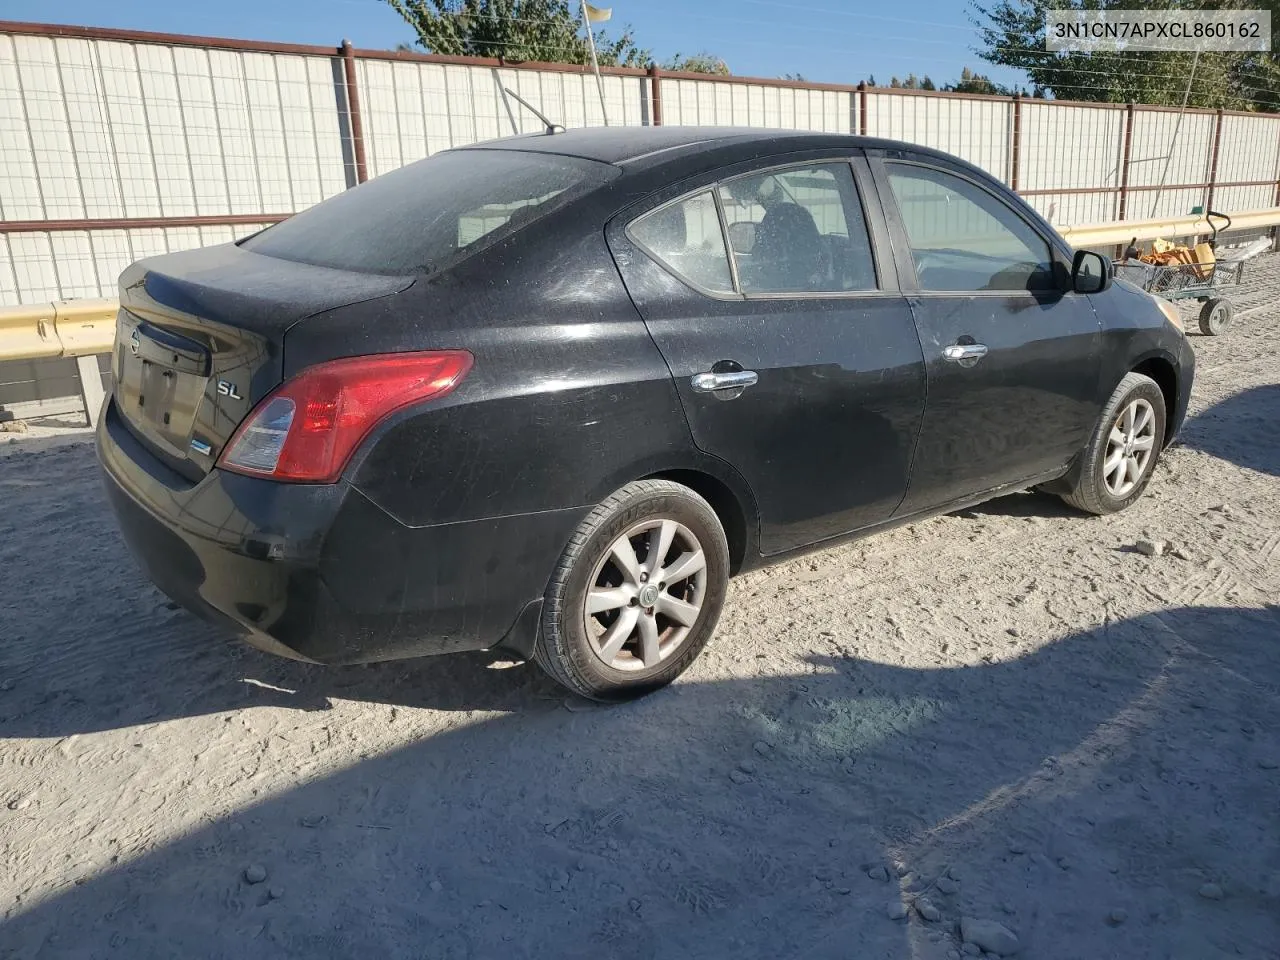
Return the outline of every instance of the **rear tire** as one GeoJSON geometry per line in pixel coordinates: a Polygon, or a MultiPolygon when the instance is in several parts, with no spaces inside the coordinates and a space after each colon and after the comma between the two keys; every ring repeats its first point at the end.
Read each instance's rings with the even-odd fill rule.
{"type": "Polygon", "coordinates": [[[1115,513],[1128,507],[1142,495],[1151,479],[1163,447],[1167,418],[1163,393],[1153,379],[1132,371],[1122,379],[1104,408],[1094,432],[1083,452],[1080,474],[1074,488],[1061,496],[1069,504],[1085,512],[1100,515],[1115,513]]]}
{"type": "Polygon", "coordinates": [[[1199,315],[1199,328],[1202,334],[1209,336],[1218,336],[1225,332],[1234,317],[1234,307],[1230,301],[1223,299],[1211,299],[1204,304],[1199,315]]]}
{"type": "Polygon", "coordinates": [[[715,631],[727,588],[729,557],[725,533],[715,512],[703,498],[687,487],[665,480],[643,480],[626,485],[597,506],[580,525],[562,555],[545,594],[535,660],[553,679],[584,697],[607,702],[635,698],[672,682],[696,657],[715,631]]]}

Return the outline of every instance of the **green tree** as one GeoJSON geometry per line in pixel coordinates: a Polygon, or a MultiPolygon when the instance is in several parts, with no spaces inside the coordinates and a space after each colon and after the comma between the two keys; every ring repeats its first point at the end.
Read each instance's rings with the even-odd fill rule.
{"type": "Polygon", "coordinates": [[[724,60],[708,52],[704,51],[693,55],[685,56],[678,53],[662,64],[662,68],[666,70],[701,73],[728,76],[731,72],[724,60]]]}
{"type": "MultiPolygon", "coordinates": [[[[1020,95],[1025,97],[1032,96],[1025,87],[1020,89],[995,82],[985,75],[974,72],[965,66],[957,82],[944,86],[944,90],[952,92],[983,95],[1006,96],[1020,95]]],[[[1044,94],[1042,90],[1037,89],[1033,95],[1043,99],[1044,94]]]]}
{"type": "MultiPolygon", "coordinates": [[[[936,90],[937,88],[933,81],[926,74],[923,78],[919,78],[913,73],[909,73],[904,81],[895,76],[891,78],[890,87],[898,89],[927,90],[936,90]]],[[[868,86],[874,86],[874,78],[868,81],[868,86]]]]}
{"type": "MultiPolygon", "coordinates": [[[[1196,0],[1000,0],[989,7],[979,0],[970,0],[973,21],[978,28],[981,42],[978,54],[989,62],[1026,71],[1039,91],[1047,91],[1059,99],[1180,105],[1187,92],[1195,54],[1188,52],[1118,50],[1113,52],[1052,52],[1045,49],[1045,22],[1050,10],[1173,9],[1222,9],[1196,0]]],[[[1223,52],[1200,53],[1187,102],[1197,107],[1280,111],[1280,61],[1275,53],[1223,52]]],[[[1271,10],[1273,23],[1280,22],[1280,0],[1250,0],[1244,7],[1271,10]]]]}
{"type": "MultiPolygon", "coordinates": [[[[577,5],[565,0],[385,0],[415,30],[419,44],[431,53],[497,58],[512,62],[537,61],[583,64],[590,63],[590,50],[577,5]]],[[[598,60],[601,65],[643,67],[653,61],[650,51],[636,47],[629,25],[615,40],[601,30],[595,31],[598,60]]]]}

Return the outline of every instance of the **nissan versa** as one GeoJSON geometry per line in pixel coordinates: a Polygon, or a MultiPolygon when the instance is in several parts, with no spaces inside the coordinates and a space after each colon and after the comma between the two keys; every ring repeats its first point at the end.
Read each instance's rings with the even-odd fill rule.
{"type": "Polygon", "coordinates": [[[810,549],[1035,486],[1095,515],[1119,511],[1139,498],[1186,413],[1195,362],[1170,305],[1113,278],[1105,257],[1071,249],[1040,216],[991,176],[951,156],[901,143],[838,135],[715,128],[612,128],[518,137],[447,151],[361,185],[237,243],[146,259],[122,274],[112,387],[97,432],[109,500],[128,542],[154,582],[175,600],[272,652],[329,665],[496,647],[534,658],[557,680],[589,698],[632,697],[672,681],[714,633],[729,576],[810,549]]]}

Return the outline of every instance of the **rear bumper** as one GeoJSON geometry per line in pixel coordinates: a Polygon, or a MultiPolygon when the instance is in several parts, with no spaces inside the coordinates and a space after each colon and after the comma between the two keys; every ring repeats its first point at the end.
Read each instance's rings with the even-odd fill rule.
{"type": "Polygon", "coordinates": [[[407,527],[344,481],[331,485],[284,484],[213,470],[195,485],[167,468],[133,437],[110,399],[97,429],[97,447],[108,497],[129,547],[148,576],[171,599],[272,653],[319,663],[354,663],[506,645],[526,653],[533,639],[523,635],[536,627],[536,608],[559,555],[584,511],[578,509],[487,519],[436,526],[407,527]]]}

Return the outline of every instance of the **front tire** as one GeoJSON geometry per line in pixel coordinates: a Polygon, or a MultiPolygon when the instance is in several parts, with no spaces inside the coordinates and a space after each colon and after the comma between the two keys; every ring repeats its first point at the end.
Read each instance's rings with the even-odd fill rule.
{"type": "Polygon", "coordinates": [[[729,557],[724,529],[711,506],[693,490],[671,481],[647,480],[628,484],[601,503],[584,520],[563,553],[546,591],[535,659],[552,678],[584,697],[605,701],[625,700],[647,693],[671,682],[690,665],[715,631],[727,588],[729,557]]]}
{"type": "Polygon", "coordinates": [[[1128,507],[1140,497],[1149,483],[1163,447],[1167,418],[1164,396],[1156,382],[1142,374],[1131,372],[1124,377],[1105,406],[1094,432],[1083,452],[1080,475],[1073,490],[1061,496],[1067,503],[1085,512],[1100,515],[1115,513],[1128,507]]]}

